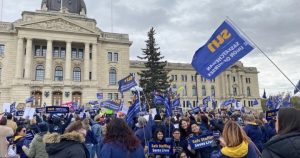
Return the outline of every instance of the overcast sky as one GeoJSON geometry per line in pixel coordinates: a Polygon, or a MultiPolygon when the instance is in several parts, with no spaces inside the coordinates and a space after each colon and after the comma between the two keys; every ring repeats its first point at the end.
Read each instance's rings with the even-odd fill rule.
{"type": "MultiPolygon", "coordinates": [[[[300,0],[226,0],[222,1],[218,0],[85,0],[87,7],[87,11],[88,17],[96,19],[100,29],[106,32],[113,32],[129,34],[129,39],[134,42],[130,50],[130,59],[137,59],[136,56],[141,55],[141,48],[145,47],[145,41],[147,38],[147,33],[152,26],[157,30],[156,39],[162,53],[168,61],[173,62],[190,63],[192,59],[194,52],[208,40],[212,34],[223,21],[228,16],[258,44],[266,53],[282,70],[291,80],[295,85],[300,78],[300,9],[300,0]]],[[[293,91],[293,86],[256,48],[241,60],[245,66],[252,67],[257,67],[258,71],[260,94],[266,88],[267,95],[282,92],[293,91]]],[[[3,21],[11,22],[20,18],[22,10],[33,11],[40,9],[41,0],[4,0],[3,13],[3,21]]]]}

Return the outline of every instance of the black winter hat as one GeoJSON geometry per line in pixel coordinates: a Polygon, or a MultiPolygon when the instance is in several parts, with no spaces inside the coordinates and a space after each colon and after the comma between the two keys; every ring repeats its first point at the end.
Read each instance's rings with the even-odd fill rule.
{"type": "Polygon", "coordinates": [[[40,130],[41,133],[45,133],[48,132],[48,125],[45,123],[39,123],[38,126],[40,130]]]}

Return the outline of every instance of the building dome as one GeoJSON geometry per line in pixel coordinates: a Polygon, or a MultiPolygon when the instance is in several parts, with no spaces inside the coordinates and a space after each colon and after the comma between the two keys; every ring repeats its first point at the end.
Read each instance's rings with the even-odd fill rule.
{"type": "Polygon", "coordinates": [[[62,11],[66,12],[79,14],[84,15],[86,14],[86,6],[84,0],[42,0],[41,9],[47,11],[62,11]],[[62,5],[62,9],[61,10],[61,5],[62,5]]]}

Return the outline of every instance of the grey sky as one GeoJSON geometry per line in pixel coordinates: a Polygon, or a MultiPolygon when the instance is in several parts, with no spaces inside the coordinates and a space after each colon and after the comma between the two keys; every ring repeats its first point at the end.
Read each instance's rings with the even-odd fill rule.
{"type": "MultiPolygon", "coordinates": [[[[141,55],[141,48],[145,48],[146,35],[151,26],[155,27],[157,33],[156,38],[162,54],[164,55],[166,60],[173,62],[183,62],[190,63],[193,55],[195,51],[208,40],[211,35],[227,16],[228,16],[256,42],[267,54],[289,77],[296,84],[300,77],[300,71],[296,68],[300,68],[300,10],[298,9],[300,5],[300,1],[296,0],[229,0],[223,1],[217,0],[85,0],[87,7],[88,17],[96,19],[101,30],[108,32],[112,31],[111,24],[111,1],[113,5],[113,32],[124,33],[128,34],[133,43],[130,50],[130,59],[136,59],[136,56],[141,55]]],[[[293,91],[293,87],[273,65],[260,53],[256,49],[242,59],[244,66],[257,67],[259,71],[259,78],[260,94],[265,89],[268,94],[276,94],[280,92],[293,91]]],[[[4,0],[3,21],[13,22],[21,17],[21,12],[25,10],[32,11],[40,9],[41,0],[4,0]]]]}

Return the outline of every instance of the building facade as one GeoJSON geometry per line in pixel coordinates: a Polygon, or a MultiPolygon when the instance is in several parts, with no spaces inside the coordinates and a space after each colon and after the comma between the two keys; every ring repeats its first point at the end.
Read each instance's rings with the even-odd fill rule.
{"type": "MultiPolygon", "coordinates": [[[[53,105],[60,105],[66,102],[73,101],[82,104],[86,103],[91,100],[96,100],[96,92],[102,92],[105,98],[118,98],[117,87],[117,80],[129,74],[129,48],[132,43],[129,39],[128,34],[121,34],[104,32],[96,26],[96,21],[87,17],[84,11],[69,13],[67,6],[59,11],[51,10],[44,4],[41,9],[35,12],[23,11],[22,18],[12,23],[0,22],[0,104],[13,102],[24,103],[27,97],[34,96],[34,102],[32,106],[53,105]]],[[[129,98],[129,93],[125,93],[125,98],[129,98]]]]}
{"type": "MultiPolygon", "coordinates": [[[[254,109],[261,109],[260,102],[259,90],[258,81],[258,70],[254,67],[244,67],[242,63],[239,61],[223,72],[214,79],[209,81],[200,75],[196,75],[196,71],[192,68],[191,64],[177,63],[167,63],[166,67],[169,71],[168,75],[171,82],[171,88],[176,90],[180,87],[184,87],[184,89],[180,95],[181,101],[181,105],[184,109],[188,109],[188,100],[194,106],[203,104],[203,99],[208,96],[212,97],[216,100],[218,105],[219,105],[229,98],[234,98],[246,107],[254,109]],[[255,99],[257,99],[259,104],[254,106],[251,102],[255,99]]],[[[138,81],[140,77],[136,74],[142,70],[145,69],[144,62],[140,61],[130,61],[130,73],[134,73],[138,81]]],[[[211,108],[212,102],[207,103],[211,108]]]]}
{"type": "MultiPolygon", "coordinates": [[[[69,101],[77,102],[82,105],[87,103],[92,100],[96,100],[96,93],[100,92],[103,93],[103,99],[116,99],[121,97],[118,91],[117,81],[131,73],[135,74],[145,68],[142,61],[129,61],[129,49],[132,43],[129,39],[128,34],[123,34],[104,32],[96,26],[96,21],[87,17],[86,12],[86,8],[83,0],[70,1],[71,3],[62,4],[63,7],[59,10],[59,4],[52,4],[53,1],[42,0],[41,10],[33,12],[25,11],[22,14],[22,18],[11,23],[5,22],[0,22],[0,104],[16,102],[24,105],[27,97],[34,96],[34,101],[30,106],[37,107],[45,105],[61,105],[69,101]]],[[[198,103],[201,104],[204,97],[209,96],[214,96],[219,103],[231,97],[235,98],[245,105],[251,107],[251,100],[259,97],[258,80],[257,76],[258,72],[256,68],[248,67],[244,67],[241,62],[237,62],[214,80],[209,81],[198,75],[196,77],[195,72],[190,64],[168,63],[167,67],[170,71],[169,75],[172,80],[171,84],[173,89],[183,86],[185,90],[181,92],[181,105],[186,109],[188,99],[195,106],[198,98],[198,103]]],[[[130,100],[130,93],[124,93],[124,100],[130,100]]],[[[0,106],[0,113],[2,110],[2,106],[0,106]]],[[[135,78],[139,79],[138,74],[135,78]]]]}

